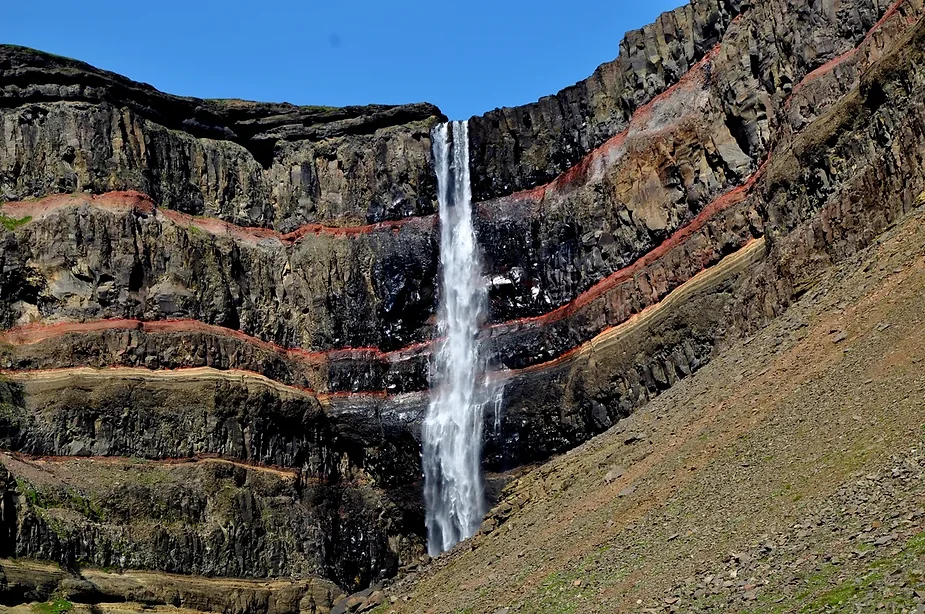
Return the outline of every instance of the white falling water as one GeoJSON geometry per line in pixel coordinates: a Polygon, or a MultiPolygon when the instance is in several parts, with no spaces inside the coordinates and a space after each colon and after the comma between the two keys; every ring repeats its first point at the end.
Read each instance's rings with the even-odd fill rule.
{"type": "Polygon", "coordinates": [[[441,341],[435,356],[431,399],[422,432],[428,550],[433,557],[477,532],[486,509],[483,480],[480,469],[483,422],[483,406],[487,399],[486,369],[477,334],[487,306],[487,289],[482,280],[479,253],[473,226],[468,148],[468,127],[466,121],[438,125],[433,132],[433,148],[438,185],[439,212],[441,227],[442,299],[438,314],[438,335],[441,341]]]}

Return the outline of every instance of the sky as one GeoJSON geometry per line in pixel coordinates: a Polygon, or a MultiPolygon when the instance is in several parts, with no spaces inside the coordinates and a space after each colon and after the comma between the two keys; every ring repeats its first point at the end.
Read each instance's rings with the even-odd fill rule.
{"type": "Polygon", "coordinates": [[[425,101],[435,103],[450,119],[464,119],[498,107],[526,104],[589,76],[599,64],[616,58],[624,32],[650,23],[662,12],[684,3],[680,0],[612,0],[608,1],[488,0],[448,1],[390,0],[264,1],[162,0],[121,1],[99,0],[10,0],[4,3],[1,41],[72,57],[150,84],[169,93],[206,98],[235,98],[312,105],[394,104],[425,101]]]}

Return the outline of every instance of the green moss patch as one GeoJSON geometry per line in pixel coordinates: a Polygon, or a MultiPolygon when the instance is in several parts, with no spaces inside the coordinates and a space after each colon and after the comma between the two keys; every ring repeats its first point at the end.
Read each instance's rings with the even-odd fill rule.
{"type": "Polygon", "coordinates": [[[64,599],[57,599],[43,603],[34,603],[31,608],[34,613],[39,614],[61,614],[65,612],[71,611],[74,607],[72,603],[64,599]]]}
{"type": "Polygon", "coordinates": [[[1,226],[8,231],[13,231],[33,220],[31,216],[26,216],[22,218],[14,218],[1,213],[0,214],[0,226],[1,226]]]}
{"type": "Polygon", "coordinates": [[[29,505],[37,511],[56,509],[66,509],[74,511],[91,521],[98,522],[103,519],[102,510],[92,500],[69,488],[44,491],[37,490],[28,480],[17,478],[17,488],[26,499],[29,505]]]}

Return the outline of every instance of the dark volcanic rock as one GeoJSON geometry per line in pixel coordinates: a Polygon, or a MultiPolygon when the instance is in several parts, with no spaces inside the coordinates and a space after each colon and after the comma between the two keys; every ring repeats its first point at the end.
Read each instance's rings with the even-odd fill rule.
{"type": "MultiPolygon", "coordinates": [[[[0,478],[0,534],[14,541],[0,556],[40,556],[69,565],[88,563],[220,575],[327,577],[350,593],[414,560],[422,545],[419,449],[438,287],[438,260],[429,128],[443,116],[426,105],[332,109],[177,98],[73,61],[2,46],[0,63],[0,186],[7,200],[65,192],[103,192],[4,204],[0,250],[0,443],[17,454],[66,456],[49,460],[6,454],[0,478]]],[[[902,214],[924,203],[925,31],[920,0],[819,2],[697,0],[624,39],[619,58],[582,83],[527,107],[498,110],[470,122],[477,227],[490,283],[491,315],[483,336],[505,385],[498,429],[486,429],[486,466],[497,470],[541,460],[589,439],[703,366],[722,348],[779,314],[811,287],[822,269],[863,249],[902,214]]]]}
{"type": "MultiPolygon", "coordinates": [[[[86,564],[241,577],[322,576],[350,589],[393,574],[400,562],[418,556],[421,546],[414,533],[421,514],[414,486],[419,479],[417,442],[405,432],[383,424],[374,429],[352,424],[349,418],[333,419],[313,397],[252,378],[208,378],[194,372],[167,378],[91,373],[18,382],[1,382],[0,444],[6,449],[38,456],[91,457],[106,456],[136,459],[95,466],[90,460],[67,482],[73,486],[62,493],[40,479],[28,492],[0,490],[0,501],[4,501],[2,530],[12,534],[7,555],[30,556],[55,560],[69,567],[86,564]],[[142,461],[172,461],[178,457],[205,461],[179,466],[142,461]],[[220,457],[252,466],[208,461],[220,457]]],[[[31,485],[32,462],[8,458],[5,462],[31,485]]]]}
{"type": "Polygon", "coordinates": [[[142,319],[189,318],[235,330],[289,347],[312,349],[373,346],[388,350],[429,337],[428,321],[433,313],[437,259],[432,220],[416,220],[395,230],[388,227],[358,234],[311,233],[294,242],[248,235],[216,234],[199,229],[195,220],[173,217],[140,205],[107,209],[80,197],[40,217],[39,213],[16,233],[6,234],[0,246],[0,323],[7,327],[39,319],[137,318],[142,319]]]}
{"type": "Polygon", "coordinates": [[[0,426],[0,441],[5,449],[40,456],[116,456],[163,460],[213,455],[253,464],[297,469],[309,478],[329,482],[353,478],[356,470],[380,484],[398,487],[418,481],[417,442],[407,431],[387,422],[363,417],[362,423],[348,413],[328,411],[314,396],[260,377],[239,373],[226,373],[206,369],[147,373],[143,370],[47,372],[44,376],[3,382],[0,388],[11,401],[4,403],[0,426]]]}
{"type": "MultiPolygon", "coordinates": [[[[248,577],[325,576],[350,589],[393,574],[398,560],[388,546],[388,522],[396,517],[394,507],[378,515],[367,506],[371,493],[345,487],[317,486],[213,461],[171,466],[133,464],[96,467],[75,461],[70,464],[86,473],[79,478],[80,490],[64,487],[55,488],[21,479],[15,494],[20,503],[14,555],[36,557],[59,562],[65,569],[75,569],[78,565],[161,570],[171,573],[248,577]]],[[[71,467],[65,465],[52,471],[65,474],[71,467]]]]}
{"type": "Polygon", "coordinates": [[[0,192],[6,200],[82,191],[137,190],[149,194],[163,206],[198,215],[211,215],[243,225],[272,227],[288,231],[308,222],[339,224],[377,222],[434,212],[435,180],[430,161],[430,127],[444,118],[436,107],[426,104],[333,108],[227,100],[205,100],[172,96],[84,63],[20,47],[0,45],[0,124],[4,137],[0,142],[0,192]]]}
{"type": "MultiPolygon", "coordinates": [[[[691,375],[724,345],[767,321],[808,290],[822,268],[855,254],[913,208],[925,204],[925,166],[920,145],[925,129],[921,109],[925,107],[925,71],[921,70],[925,40],[925,25],[918,23],[895,41],[893,50],[862,76],[859,85],[772,157],[765,171],[740,206],[765,215],[767,256],[754,255],[720,275],[722,265],[747,252],[744,247],[705,272],[710,275],[687,283],[655,305],[662,311],[645,313],[599,337],[568,359],[521,371],[507,384],[502,435],[489,441],[488,458],[495,467],[526,462],[565,450],[599,432],[681,378],[691,375]]],[[[541,338],[537,329],[526,328],[528,334],[541,338]]],[[[671,271],[684,271],[673,264],[671,271]]]]}
{"type": "MultiPolygon", "coordinates": [[[[674,15],[687,32],[692,11],[702,11],[725,36],[710,38],[710,47],[695,54],[702,61],[675,77],[653,79],[646,91],[637,83],[631,90],[640,93],[640,104],[623,103],[625,112],[600,114],[612,124],[598,124],[580,110],[609,99],[602,93],[583,93],[583,105],[554,105],[559,111],[544,109],[550,98],[537,103],[542,111],[531,105],[494,112],[512,115],[504,121],[492,120],[493,114],[471,120],[474,136],[481,125],[496,123],[503,127],[485,137],[499,160],[490,164],[474,153],[471,165],[474,181],[495,181],[498,173],[524,173],[510,189],[489,189],[481,196],[494,198],[479,205],[477,223],[491,280],[492,320],[499,321],[542,314],[568,303],[606,277],[639,260],[690,223],[722,195],[747,181],[786,134],[792,134],[786,121],[795,106],[803,109],[802,123],[811,115],[804,91],[794,96],[794,88],[814,70],[861,44],[883,10],[876,3],[860,0],[841,5],[837,14],[825,2],[796,9],[765,1],[747,9],[731,24],[723,15],[734,10],[699,1],[662,16],[656,24],[628,38],[611,69],[620,75],[646,71],[639,56],[673,57],[659,45],[680,46],[685,38],[664,34],[674,15]],[[588,147],[561,143],[571,132],[558,123],[574,121],[581,126],[581,135],[601,131],[588,147]],[[541,179],[530,176],[561,152],[577,152],[541,179]],[[505,198],[497,198],[525,188],[535,189],[505,198]],[[522,124],[511,118],[536,116],[522,124]]],[[[844,93],[846,84],[823,79],[834,92],[819,85],[810,101],[817,112],[844,93]]],[[[761,217],[752,214],[745,224],[755,236],[762,234],[761,217]]],[[[593,79],[565,92],[571,95],[597,81],[593,79]]],[[[881,53],[880,44],[869,41],[872,53],[881,53]]]]}
{"type": "Polygon", "coordinates": [[[86,568],[67,570],[55,564],[26,559],[0,560],[0,575],[3,591],[0,595],[0,603],[11,604],[48,601],[63,598],[78,604],[87,604],[91,610],[102,609],[95,604],[117,604],[144,609],[166,606],[171,610],[178,601],[191,611],[222,612],[229,614],[289,614],[296,612],[327,614],[343,591],[329,581],[315,578],[287,580],[240,579],[208,578],[176,574],[86,568]]]}
{"type": "Polygon", "coordinates": [[[678,80],[719,41],[729,24],[745,4],[736,0],[696,0],[690,4],[663,14],[653,24],[627,34],[619,46],[619,58],[601,66],[586,80],[530,105],[496,110],[470,120],[470,127],[474,194],[478,201],[501,196],[548,182],[577,162],[586,154],[623,129],[634,111],[678,80]]]}

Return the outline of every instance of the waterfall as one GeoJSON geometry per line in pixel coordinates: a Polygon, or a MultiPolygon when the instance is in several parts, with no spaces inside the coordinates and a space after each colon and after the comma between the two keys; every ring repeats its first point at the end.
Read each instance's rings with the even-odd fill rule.
{"type": "Polygon", "coordinates": [[[439,214],[441,225],[441,303],[438,313],[439,346],[434,356],[430,402],[422,431],[422,437],[428,552],[434,556],[476,533],[486,510],[483,479],[480,470],[483,424],[483,407],[489,395],[485,362],[477,335],[487,307],[487,289],[482,280],[479,253],[473,226],[468,147],[468,127],[466,121],[438,125],[433,132],[433,149],[438,186],[439,214]]]}

